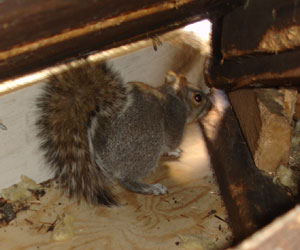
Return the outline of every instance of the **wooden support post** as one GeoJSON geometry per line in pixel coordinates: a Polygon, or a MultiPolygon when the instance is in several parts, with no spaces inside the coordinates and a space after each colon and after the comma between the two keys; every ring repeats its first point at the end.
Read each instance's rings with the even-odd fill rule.
{"type": "Polygon", "coordinates": [[[232,225],[233,232],[236,242],[243,239],[268,223],[277,216],[291,208],[294,204],[291,198],[278,186],[274,184],[270,178],[262,174],[262,172],[256,168],[248,147],[244,139],[237,120],[230,106],[222,112],[216,108],[211,112],[201,125],[203,130],[205,140],[210,154],[211,160],[217,179],[232,225]],[[220,116],[221,120],[215,119],[220,116]]]}

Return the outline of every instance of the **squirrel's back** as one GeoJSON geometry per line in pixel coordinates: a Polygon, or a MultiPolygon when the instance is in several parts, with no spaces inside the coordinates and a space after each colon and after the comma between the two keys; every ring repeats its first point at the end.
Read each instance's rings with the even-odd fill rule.
{"type": "Polygon", "coordinates": [[[96,117],[101,114],[102,120],[99,121],[105,123],[105,119],[111,119],[115,114],[120,113],[130,105],[130,85],[124,84],[118,75],[110,70],[104,62],[92,64],[82,59],[77,66],[68,66],[66,71],[60,74],[55,75],[51,75],[43,90],[43,94],[38,99],[37,103],[40,113],[40,117],[37,123],[41,140],[41,147],[43,150],[47,161],[51,165],[59,184],[66,189],[69,196],[84,197],[89,203],[110,205],[115,203],[114,199],[106,185],[106,177],[100,172],[95,159],[95,151],[92,143],[95,133],[96,128],[101,125],[96,117]]]}

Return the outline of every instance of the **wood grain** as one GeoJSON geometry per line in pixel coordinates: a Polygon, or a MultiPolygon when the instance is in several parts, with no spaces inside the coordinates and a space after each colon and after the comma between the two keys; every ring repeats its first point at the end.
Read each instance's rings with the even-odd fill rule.
{"type": "Polygon", "coordinates": [[[226,213],[220,197],[219,191],[209,166],[209,161],[198,126],[194,124],[188,129],[182,146],[184,151],[182,157],[178,160],[167,158],[161,163],[157,172],[145,181],[152,183],[161,182],[169,188],[169,194],[162,196],[148,196],[130,193],[115,185],[115,191],[120,201],[120,206],[111,208],[101,207],[91,207],[83,202],[78,205],[75,201],[70,201],[53,188],[46,190],[46,196],[41,198],[41,204],[32,204],[30,210],[19,213],[17,219],[8,226],[0,228],[0,249],[13,249],[17,250],[26,249],[118,249],[191,249],[186,247],[192,244],[196,244],[204,249],[212,245],[219,249],[229,244],[231,235],[228,224],[218,218],[226,220],[226,213]],[[74,235],[71,240],[56,242],[51,239],[51,232],[46,231],[58,216],[64,213],[74,216],[74,235]]]}
{"type": "Polygon", "coordinates": [[[292,86],[299,87],[299,71],[300,65],[299,61],[300,57],[300,50],[292,50],[276,54],[269,54],[255,55],[247,57],[241,57],[225,60],[215,60],[210,70],[208,78],[210,85],[214,87],[228,90],[228,91],[246,87],[290,87],[292,86]]]}
{"type": "Polygon", "coordinates": [[[89,0],[84,2],[80,1],[66,1],[52,0],[48,1],[38,0],[29,0],[25,1],[14,0],[10,1],[1,1],[0,6],[0,13],[6,13],[0,16],[0,34],[1,38],[0,45],[0,79],[5,79],[38,70],[75,57],[84,57],[91,53],[115,47],[142,39],[148,38],[155,34],[159,34],[204,18],[211,14],[226,10],[237,4],[241,4],[242,1],[222,0],[184,0],[168,1],[164,0],[146,1],[131,0],[125,2],[121,0],[99,1],[89,0]]]}
{"type": "Polygon", "coordinates": [[[235,250],[257,250],[262,249],[267,250],[280,249],[291,250],[295,250],[299,249],[300,239],[299,241],[300,223],[300,207],[298,206],[293,209],[284,215],[278,218],[273,222],[269,225],[263,229],[259,231],[236,247],[235,250]]]}
{"type": "Polygon", "coordinates": [[[242,240],[269,223],[276,217],[282,214],[294,206],[295,202],[280,186],[274,184],[271,178],[265,175],[256,167],[235,115],[231,106],[223,107],[220,108],[218,104],[223,102],[228,103],[227,97],[219,92],[217,92],[214,108],[205,119],[205,121],[202,125],[204,138],[211,158],[211,162],[216,175],[232,226],[233,234],[235,242],[242,240]]]}
{"type": "Polygon", "coordinates": [[[294,0],[266,0],[262,1],[258,0],[245,1],[244,6],[240,6],[224,17],[222,43],[222,53],[225,59],[240,56],[245,56],[250,54],[263,53],[271,53],[276,54],[287,50],[296,49],[300,46],[299,34],[298,36],[300,25],[300,6],[294,0]]]}
{"type": "Polygon", "coordinates": [[[299,37],[300,22],[299,15],[300,9],[296,2],[292,0],[268,0],[264,1],[254,0],[252,1],[245,1],[245,4],[236,8],[222,17],[214,20],[214,25],[212,37],[213,51],[213,61],[209,73],[208,79],[211,86],[229,91],[245,87],[284,87],[299,86],[299,60],[300,56],[299,47],[300,42],[299,37]]]}

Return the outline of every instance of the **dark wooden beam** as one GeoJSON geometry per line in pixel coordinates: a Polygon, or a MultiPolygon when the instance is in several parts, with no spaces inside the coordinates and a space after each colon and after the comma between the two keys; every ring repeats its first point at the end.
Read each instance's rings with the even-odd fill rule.
{"type": "Polygon", "coordinates": [[[222,41],[222,48],[221,48],[224,59],[256,53],[278,53],[282,51],[289,50],[300,46],[300,39],[299,35],[300,29],[300,2],[293,0],[247,0],[244,5],[237,8],[224,17],[222,41]]]}
{"type": "Polygon", "coordinates": [[[270,178],[264,175],[257,169],[244,139],[235,115],[230,106],[222,112],[220,108],[215,108],[202,123],[202,127],[206,143],[211,157],[211,161],[220,189],[224,202],[228,212],[232,227],[235,240],[237,242],[245,238],[270,222],[276,217],[293,207],[294,203],[291,197],[286,194],[280,187],[274,184],[270,178]]]}
{"type": "Polygon", "coordinates": [[[267,0],[263,1],[259,0],[246,0],[244,5],[236,8],[215,21],[213,27],[213,60],[209,72],[208,81],[214,87],[229,90],[245,87],[287,87],[294,86],[299,87],[300,69],[300,4],[292,0],[267,0]]]}
{"type": "Polygon", "coordinates": [[[214,60],[210,68],[209,74],[207,78],[211,86],[228,90],[236,89],[244,87],[289,87],[293,86],[298,87],[300,86],[300,50],[292,50],[277,54],[251,55],[252,56],[221,60],[214,60]]]}
{"type": "Polygon", "coordinates": [[[144,38],[148,38],[151,34],[164,32],[208,16],[213,13],[224,12],[224,10],[241,3],[243,1],[223,0],[178,0],[174,1],[160,0],[147,0],[143,1],[135,0],[107,0],[97,1],[91,0],[81,1],[77,0],[71,1],[49,0],[29,0],[25,1],[14,0],[0,2],[0,80],[46,67],[70,58],[83,56],[90,53],[114,47],[144,38]]]}

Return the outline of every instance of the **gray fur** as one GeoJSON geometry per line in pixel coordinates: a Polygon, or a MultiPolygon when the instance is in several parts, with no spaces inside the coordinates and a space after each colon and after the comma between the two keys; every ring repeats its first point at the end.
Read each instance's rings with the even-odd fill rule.
{"type": "Polygon", "coordinates": [[[157,195],[167,193],[167,188],[160,184],[148,184],[142,183],[142,179],[155,169],[161,155],[169,151],[176,151],[182,139],[185,124],[205,115],[211,105],[209,99],[201,91],[190,86],[184,77],[171,73],[162,87],[158,88],[153,88],[141,83],[133,83],[125,84],[102,63],[93,66],[84,61],[79,69],[70,68],[69,72],[62,75],[52,77],[38,101],[41,114],[38,123],[42,145],[47,160],[54,170],[57,178],[62,187],[66,188],[70,196],[83,197],[90,203],[110,205],[116,203],[110,191],[111,182],[115,179],[125,188],[134,192],[157,195]],[[197,94],[199,101],[194,101],[197,94]]]}

